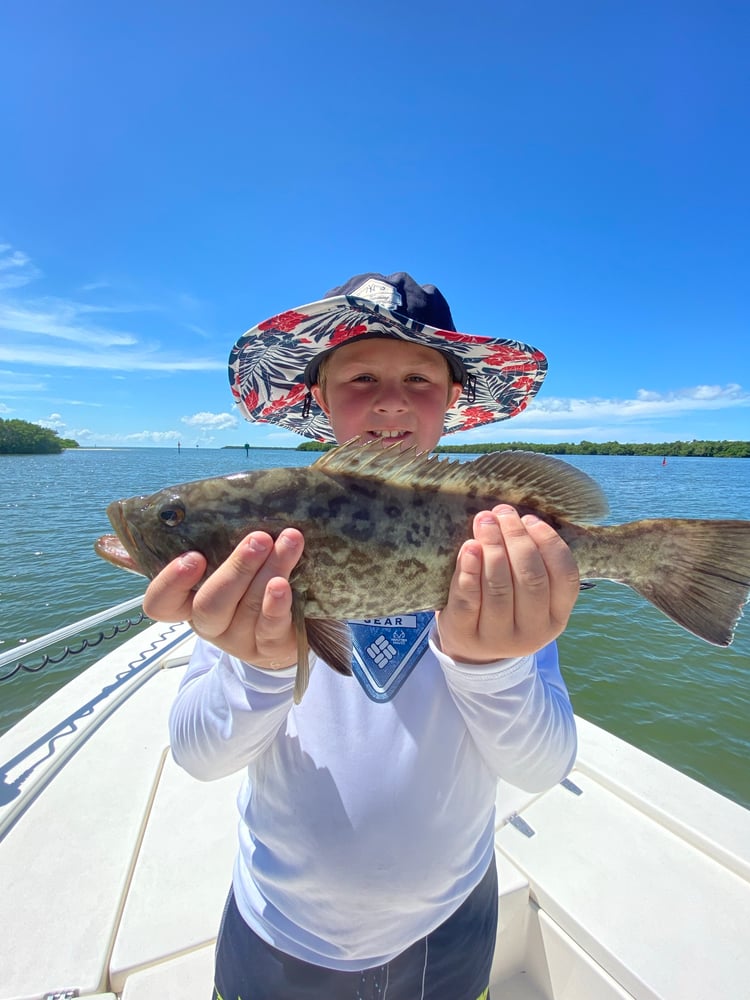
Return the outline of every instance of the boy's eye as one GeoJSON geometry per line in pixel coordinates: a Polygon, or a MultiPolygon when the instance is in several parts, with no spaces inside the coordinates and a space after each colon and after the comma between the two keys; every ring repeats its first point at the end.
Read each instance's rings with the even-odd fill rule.
{"type": "MultiPolygon", "coordinates": [[[[420,373],[414,373],[404,376],[404,381],[408,383],[430,383],[431,379],[427,376],[420,373]]],[[[351,383],[373,383],[377,381],[377,377],[367,373],[361,373],[351,377],[351,383]]]]}

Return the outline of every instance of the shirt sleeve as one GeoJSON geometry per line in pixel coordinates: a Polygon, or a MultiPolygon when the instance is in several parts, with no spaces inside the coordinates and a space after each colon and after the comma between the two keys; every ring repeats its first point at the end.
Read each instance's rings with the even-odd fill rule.
{"type": "Polygon", "coordinates": [[[283,724],[292,705],[296,667],[273,671],[260,669],[229,655],[204,640],[197,639],[194,651],[172,707],[169,722],[172,754],[177,764],[199,780],[214,780],[239,770],[264,751],[283,724]]]}
{"type": "Polygon", "coordinates": [[[527,791],[543,791],[562,780],[575,763],[577,739],[574,712],[560,671],[556,642],[531,655],[483,665],[461,664],[441,652],[434,632],[430,644],[441,665],[451,694],[482,756],[495,775],[527,791]]]}

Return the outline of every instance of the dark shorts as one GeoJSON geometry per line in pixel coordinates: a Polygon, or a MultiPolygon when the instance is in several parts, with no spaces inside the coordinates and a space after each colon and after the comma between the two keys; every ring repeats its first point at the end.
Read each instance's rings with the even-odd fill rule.
{"type": "Polygon", "coordinates": [[[496,865],[493,861],[481,882],[454,914],[428,936],[416,942],[387,964],[356,972],[341,972],[310,964],[287,955],[266,943],[249,928],[240,915],[232,891],[227,902],[217,941],[213,1000],[489,1000],[489,979],[496,937],[498,898],[496,865]]]}

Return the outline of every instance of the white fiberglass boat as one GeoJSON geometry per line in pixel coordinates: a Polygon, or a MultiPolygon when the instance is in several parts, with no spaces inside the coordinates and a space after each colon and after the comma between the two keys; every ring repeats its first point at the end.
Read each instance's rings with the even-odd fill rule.
{"type": "MultiPolygon", "coordinates": [[[[211,996],[214,940],[229,883],[236,840],[235,797],[241,775],[203,785],[176,767],[169,754],[167,715],[194,642],[189,626],[155,624],[107,654],[0,737],[0,1000],[48,1000],[78,996],[128,1000],[207,1000],[211,996]]],[[[589,723],[579,719],[580,758],[568,780],[542,795],[526,794],[501,783],[498,789],[497,852],[500,880],[500,923],[491,990],[492,1000],[656,1000],[749,1000],[750,988],[750,812],[589,723]]]]}

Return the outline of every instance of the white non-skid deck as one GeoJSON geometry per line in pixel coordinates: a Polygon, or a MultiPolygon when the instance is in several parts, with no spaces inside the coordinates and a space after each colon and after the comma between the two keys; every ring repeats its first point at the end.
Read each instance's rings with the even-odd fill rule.
{"type": "Polygon", "coordinates": [[[747,931],[750,924],[750,812],[587,723],[579,719],[580,759],[570,778],[574,791],[561,784],[522,809],[522,819],[534,833],[529,838],[510,823],[499,827],[496,840],[499,852],[512,860],[528,880],[533,906],[528,913],[545,950],[545,962],[534,969],[549,972],[551,985],[542,984],[545,996],[586,999],[632,996],[642,999],[705,1000],[717,997],[750,998],[750,954],[747,931]]]}
{"type": "MultiPolygon", "coordinates": [[[[209,1000],[211,989],[214,939],[230,880],[236,837],[235,799],[240,775],[202,785],[176,768],[168,752],[167,714],[192,642],[186,627],[157,625],[110,654],[0,739],[3,797],[0,808],[0,1000],[35,1000],[76,988],[80,995],[139,1000],[209,1000]],[[157,647],[145,656],[141,651],[153,641],[157,647]]],[[[708,1000],[717,997],[750,1000],[750,813],[581,720],[580,755],[571,783],[537,797],[500,785],[498,796],[498,856],[501,886],[500,932],[494,970],[495,996],[508,1000],[614,1000],[631,996],[644,1000],[708,1000]],[[527,826],[526,832],[506,819],[515,812],[527,826]]]]}

